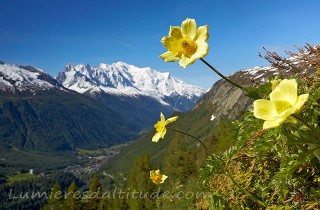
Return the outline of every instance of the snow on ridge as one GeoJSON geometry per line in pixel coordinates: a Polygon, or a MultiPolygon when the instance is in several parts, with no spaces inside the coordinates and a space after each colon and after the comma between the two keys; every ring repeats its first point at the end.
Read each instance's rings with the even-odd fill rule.
{"type": "Polygon", "coordinates": [[[242,70],[239,72],[243,72],[245,74],[249,74],[253,76],[254,76],[258,73],[262,72],[263,71],[276,71],[277,69],[273,67],[269,66],[258,66],[251,68],[242,70]]]}
{"type": "Polygon", "coordinates": [[[2,83],[8,86],[13,86],[9,81],[5,80],[3,76],[1,74],[0,79],[0,83],[2,83]]]}
{"type": "Polygon", "coordinates": [[[246,77],[249,75],[250,78],[255,79],[253,80],[259,79],[264,82],[265,78],[263,78],[267,72],[271,72],[275,75],[278,74],[277,69],[277,68],[270,66],[254,66],[256,67],[245,69],[243,69],[239,71],[233,73],[227,76],[227,77],[231,77],[232,76],[240,73],[240,77],[246,77]]]}
{"type": "MultiPolygon", "coordinates": [[[[231,73],[233,74],[228,75],[228,77],[235,75],[235,74],[240,72],[246,75],[248,74],[252,76],[253,79],[258,79],[265,80],[265,78],[261,78],[265,75],[266,72],[272,72],[273,75],[279,75],[278,68],[270,66],[257,66],[255,67],[241,70],[237,72],[231,73]]],[[[302,57],[308,55],[312,52],[310,51],[312,50],[308,49],[304,51],[299,50],[299,53],[293,54],[291,54],[291,57],[285,58],[285,62],[281,61],[284,65],[288,65],[288,62],[290,65],[294,65],[298,66],[302,64],[303,64],[303,62],[301,58],[304,58],[302,57]]],[[[316,45],[312,46],[313,49],[316,50],[320,47],[320,45],[316,45]]],[[[285,72],[289,72],[291,70],[287,69],[289,70],[285,70],[285,72]]],[[[306,72],[307,70],[303,71],[306,72]]]]}
{"type": "Polygon", "coordinates": [[[48,89],[53,87],[53,85],[46,81],[38,78],[40,74],[41,73],[46,74],[43,70],[36,68],[35,69],[39,72],[30,71],[16,65],[8,64],[4,64],[0,65],[0,85],[5,87],[9,89],[14,90],[15,88],[19,90],[26,90],[34,88],[32,87],[37,87],[43,89],[48,89]]]}
{"type": "Polygon", "coordinates": [[[70,65],[66,66],[65,71],[59,74],[56,79],[64,86],[75,91],[82,93],[92,90],[93,87],[97,87],[106,92],[113,94],[124,95],[122,94],[131,95],[137,95],[137,94],[150,96],[155,98],[161,102],[163,97],[182,96],[190,99],[195,97],[199,97],[206,92],[202,88],[192,85],[187,84],[181,80],[172,76],[167,72],[162,73],[152,69],[149,67],[140,68],[123,62],[116,62],[118,63],[109,64],[101,63],[95,68],[88,65],[79,64],[74,66],[70,65]]]}

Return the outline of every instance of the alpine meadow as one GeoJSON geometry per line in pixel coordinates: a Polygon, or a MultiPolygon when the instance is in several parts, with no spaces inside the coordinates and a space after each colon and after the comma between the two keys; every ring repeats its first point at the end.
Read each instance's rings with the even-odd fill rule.
{"type": "Polygon", "coordinates": [[[54,2],[33,0],[28,2],[3,2],[4,10],[0,16],[3,22],[0,34],[0,210],[147,210],[196,209],[200,210],[281,209],[320,209],[320,40],[318,2],[307,0],[257,2],[248,0],[240,1],[165,1],[152,3],[142,0],[134,3],[122,0],[116,2],[104,1],[79,2],[72,0],[67,2],[58,0],[54,2]]]}

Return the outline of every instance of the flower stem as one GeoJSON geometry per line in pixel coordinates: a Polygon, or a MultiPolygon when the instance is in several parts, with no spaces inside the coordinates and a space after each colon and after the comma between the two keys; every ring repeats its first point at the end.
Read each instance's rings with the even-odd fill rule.
{"type": "Polygon", "coordinates": [[[216,69],[206,61],[202,58],[199,59],[204,63],[217,74],[226,81],[235,86],[241,89],[245,89],[243,87],[237,84],[230,80],[222,74],[216,69]]]}
{"type": "Polygon", "coordinates": [[[185,135],[193,138],[197,140],[204,148],[207,154],[208,156],[209,154],[208,150],[207,148],[202,141],[198,138],[194,136],[189,134],[182,131],[167,127],[165,127],[169,130],[171,130],[185,135]]]}
{"type": "MultiPolygon", "coordinates": [[[[306,126],[307,128],[315,134],[318,139],[319,141],[320,139],[320,135],[318,131],[313,127],[307,123],[304,119],[294,114],[291,116],[296,119],[306,126]]],[[[314,144],[318,145],[320,144],[312,143],[311,144],[309,143],[305,142],[303,143],[308,144],[310,148],[313,148],[313,150],[310,151],[312,152],[308,154],[308,155],[314,152],[317,159],[320,161],[320,152],[315,150],[319,149],[319,147],[316,147],[314,148],[314,144]]]]}
{"type": "Polygon", "coordinates": [[[233,183],[235,185],[245,194],[251,199],[255,202],[259,204],[264,207],[267,207],[267,205],[263,202],[257,198],[248,191],[242,187],[242,186],[237,183],[235,179],[234,179],[226,167],[225,171],[226,169],[226,174],[230,179],[233,183]]]}
{"type": "Polygon", "coordinates": [[[310,125],[302,118],[294,114],[290,115],[299,121],[303,124],[310,130],[314,132],[320,141],[320,135],[318,131],[310,125]]]}

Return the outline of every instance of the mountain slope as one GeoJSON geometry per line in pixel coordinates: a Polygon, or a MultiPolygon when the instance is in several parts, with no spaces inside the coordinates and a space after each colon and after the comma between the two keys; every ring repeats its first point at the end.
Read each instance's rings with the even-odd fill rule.
{"type": "MultiPolygon", "coordinates": [[[[173,113],[180,118],[169,126],[187,132],[201,139],[207,143],[216,145],[219,140],[215,138],[220,135],[218,132],[222,132],[222,135],[228,135],[228,128],[218,130],[221,123],[233,121],[240,118],[242,112],[248,110],[252,105],[253,100],[245,95],[243,91],[236,87],[231,85],[223,80],[218,80],[207,93],[202,96],[190,111],[183,113],[173,113]],[[211,119],[212,115],[216,117],[212,122],[211,119]]],[[[141,154],[141,148],[144,148],[143,152],[150,155],[153,162],[160,165],[164,159],[170,146],[170,142],[177,139],[184,140],[191,146],[192,150],[195,150],[197,142],[193,139],[180,134],[175,133],[171,131],[167,131],[165,138],[157,143],[151,142],[152,136],[156,133],[154,128],[150,132],[142,136],[128,147],[121,152],[117,157],[107,163],[103,170],[115,173],[127,173],[134,160],[141,154]]],[[[269,78],[273,78],[277,76],[285,77],[289,77],[296,74],[301,75],[307,72],[311,74],[316,70],[309,62],[306,62],[302,55],[296,55],[285,60],[266,67],[256,67],[239,71],[233,74],[228,76],[229,79],[243,86],[254,86],[258,83],[265,83],[269,78]]],[[[233,143],[223,142],[225,145],[233,143]]],[[[306,56],[313,56],[308,54],[306,56]]]]}
{"type": "Polygon", "coordinates": [[[5,64],[0,64],[0,133],[1,145],[13,146],[33,150],[44,151],[72,150],[78,147],[83,148],[88,148],[105,147],[133,140],[137,135],[138,130],[136,126],[125,120],[104,105],[88,97],[69,90],[60,85],[57,81],[41,70],[31,67],[27,67],[5,64]]]}
{"type": "Polygon", "coordinates": [[[93,95],[89,96],[93,98],[97,101],[103,104],[114,112],[118,114],[122,118],[129,122],[133,122],[140,132],[145,132],[145,130],[150,128],[153,124],[154,120],[158,118],[159,113],[162,112],[167,115],[171,114],[175,110],[170,106],[164,105],[160,103],[156,100],[147,96],[141,95],[132,96],[122,95],[117,95],[119,96],[109,94],[104,92],[100,92],[93,95]]]}
{"type": "Polygon", "coordinates": [[[89,65],[80,64],[75,66],[69,64],[65,67],[64,71],[59,73],[56,79],[65,87],[91,97],[102,103],[125,119],[133,122],[138,126],[141,131],[150,128],[158,117],[159,113],[162,112],[167,115],[171,114],[174,111],[188,111],[205,91],[198,87],[187,84],[181,80],[171,76],[169,73],[161,73],[149,68],[140,68],[121,62],[109,64],[101,64],[95,68],[89,65]]]}

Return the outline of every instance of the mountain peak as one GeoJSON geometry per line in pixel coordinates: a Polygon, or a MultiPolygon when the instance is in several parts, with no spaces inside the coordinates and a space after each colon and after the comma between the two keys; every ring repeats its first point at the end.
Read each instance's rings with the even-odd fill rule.
{"type": "Polygon", "coordinates": [[[127,67],[130,66],[130,65],[124,62],[120,61],[119,61],[115,63],[113,63],[117,66],[122,66],[123,68],[123,66],[127,67]]]}
{"type": "Polygon", "coordinates": [[[64,69],[64,72],[67,72],[73,70],[71,69],[75,69],[74,68],[73,64],[70,63],[66,65],[64,69]]]}
{"type": "Polygon", "coordinates": [[[106,69],[108,65],[109,64],[101,63],[98,65],[98,68],[102,69],[106,69]]]}

